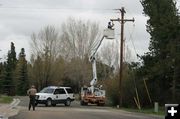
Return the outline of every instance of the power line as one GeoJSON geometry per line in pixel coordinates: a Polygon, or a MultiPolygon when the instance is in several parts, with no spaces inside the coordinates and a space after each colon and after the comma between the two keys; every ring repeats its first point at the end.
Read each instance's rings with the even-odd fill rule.
{"type": "Polygon", "coordinates": [[[113,9],[110,9],[106,8],[108,9],[102,8],[67,8],[53,7],[55,8],[51,7],[15,7],[11,6],[13,7],[0,7],[0,9],[19,9],[34,10],[77,10],[90,11],[94,11],[98,12],[96,11],[103,12],[113,13],[113,9]]]}
{"type": "MultiPolygon", "coordinates": [[[[136,55],[137,57],[138,55],[133,39],[133,35],[132,37],[133,32],[131,33],[129,33],[129,40],[131,41],[134,51],[136,55]]],[[[133,29],[134,29],[134,25],[133,24],[133,29]]],[[[133,30],[133,31],[134,31],[134,30],[133,30]]]]}
{"type": "Polygon", "coordinates": [[[94,14],[110,15],[114,15],[116,13],[112,11],[114,10],[112,9],[106,9],[94,8],[90,9],[92,8],[30,8],[26,7],[28,8],[24,7],[1,7],[0,5],[0,12],[2,12],[1,8],[2,9],[5,9],[7,14],[7,12],[15,12],[20,13],[18,12],[22,13],[20,12],[31,13],[37,13],[37,11],[41,13],[41,12],[44,13],[48,12],[52,13],[51,12],[59,14],[64,13],[72,13],[72,11],[75,13],[82,13],[84,12],[94,14]]]}

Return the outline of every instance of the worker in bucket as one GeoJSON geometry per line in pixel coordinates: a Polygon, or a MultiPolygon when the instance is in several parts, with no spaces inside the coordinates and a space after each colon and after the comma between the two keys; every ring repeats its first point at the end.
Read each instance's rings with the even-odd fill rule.
{"type": "Polygon", "coordinates": [[[108,21],[108,27],[109,29],[113,29],[114,23],[110,21],[109,23],[108,21]]]}

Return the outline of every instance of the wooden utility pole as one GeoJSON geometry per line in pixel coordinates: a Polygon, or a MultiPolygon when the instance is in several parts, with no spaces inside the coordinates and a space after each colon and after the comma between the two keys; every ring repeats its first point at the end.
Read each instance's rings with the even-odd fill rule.
{"type": "Polygon", "coordinates": [[[133,17],[133,19],[124,19],[124,14],[126,13],[124,7],[120,8],[122,9],[117,9],[115,10],[119,10],[121,14],[120,18],[114,19],[110,19],[113,23],[113,21],[117,21],[120,22],[121,26],[121,33],[120,42],[121,40],[120,45],[120,63],[119,78],[119,105],[121,108],[122,104],[122,85],[123,71],[123,47],[124,33],[124,26],[125,22],[130,21],[134,22],[135,21],[133,17]]]}

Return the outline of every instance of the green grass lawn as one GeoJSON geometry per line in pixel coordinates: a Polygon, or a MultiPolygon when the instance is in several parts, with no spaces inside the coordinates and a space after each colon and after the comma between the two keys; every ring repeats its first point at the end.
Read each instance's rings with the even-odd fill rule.
{"type": "Polygon", "coordinates": [[[137,109],[123,108],[121,109],[123,110],[131,112],[143,113],[147,114],[151,114],[163,116],[165,115],[165,111],[164,107],[159,107],[159,112],[157,113],[155,113],[153,108],[147,108],[139,110],[137,109]]]}
{"type": "Polygon", "coordinates": [[[13,101],[13,97],[8,96],[0,95],[0,103],[11,103],[13,101]]]}

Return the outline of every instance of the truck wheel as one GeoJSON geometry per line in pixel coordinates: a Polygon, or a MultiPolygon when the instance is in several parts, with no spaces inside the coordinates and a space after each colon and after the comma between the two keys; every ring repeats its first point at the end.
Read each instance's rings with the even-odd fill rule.
{"type": "Polygon", "coordinates": [[[104,106],[106,104],[104,103],[97,103],[97,106],[104,106]]]}
{"type": "Polygon", "coordinates": [[[70,106],[71,104],[71,100],[68,98],[65,103],[65,106],[70,106]]]}
{"type": "Polygon", "coordinates": [[[81,100],[80,103],[83,107],[85,105],[84,102],[84,101],[81,100]]]}
{"type": "Polygon", "coordinates": [[[83,106],[84,106],[89,104],[83,101],[82,101],[79,103],[83,106]]]}
{"type": "Polygon", "coordinates": [[[49,97],[46,102],[46,106],[48,106],[48,107],[52,105],[52,101],[49,97]]]}

